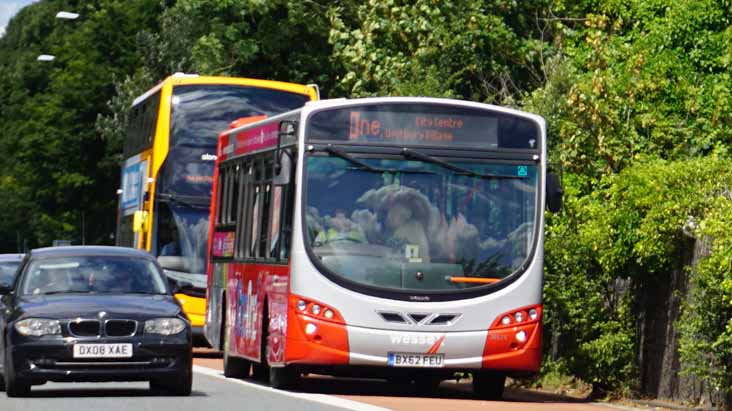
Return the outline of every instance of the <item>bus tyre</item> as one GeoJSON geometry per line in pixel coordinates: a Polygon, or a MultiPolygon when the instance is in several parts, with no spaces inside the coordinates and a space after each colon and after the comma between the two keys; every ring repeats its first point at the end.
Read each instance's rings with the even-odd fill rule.
{"type": "Polygon", "coordinates": [[[249,376],[250,362],[244,359],[232,356],[230,353],[230,339],[231,325],[228,317],[226,304],[225,303],[222,309],[224,319],[221,334],[223,350],[223,360],[224,376],[228,378],[246,378],[249,376]]]}
{"type": "Polygon", "coordinates": [[[473,392],[475,397],[484,400],[501,400],[503,396],[505,384],[506,376],[502,375],[482,374],[477,373],[473,375],[473,392]]]}
{"type": "Polygon", "coordinates": [[[262,324],[260,336],[260,359],[259,363],[252,363],[252,376],[259,381],[268,382],[270,378],[270,368],[267,360],[268,336],[268,325],[269,321],[268,310],[268,302],[266,299],[263,304],[264,308],[262,312],[262,324]]]}
{"type": "Polygon", "coordinates": [[[10,351],[6,345],[6,354],[4,368],[4,376],[5,388],[7,397],[20,397],[27,396],[30,392],[30,383],[27,382],[16,377],[13,363],[10,351]]]}
{"type": "Polygon", "coordinates": [[[293,366],[285,366],[283,367],[270,367],[269,372],[269,383],[272,388],[281,389],[289,389],[297,386],[300,381],[300,374],[293,366]]]}
{"type": "Polygon", "coordinates": [[[250,363],[249,361],[241,358],[234,357],[229,354],[228,350],[224,350],[223,360],[224,376],[228,378],[245,378],[249,377],[250,363]]]}

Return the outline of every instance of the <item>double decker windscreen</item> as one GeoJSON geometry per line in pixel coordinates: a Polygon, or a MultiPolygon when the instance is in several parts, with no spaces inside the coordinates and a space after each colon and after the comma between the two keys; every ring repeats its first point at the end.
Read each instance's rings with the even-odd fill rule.
{"type": "MultiPolygon", "coordinates": [[[[397,106],[409,110],[391,113],[382,105],[376,107],[332,110],[313,114],[305,132],[308,139],[316,144],[305,160],[305,212],[306,242],[317,265],[324,267],[325,273],[360,285],[398,291],[456,292],[495,283],[525,267],[535,245],[535,227],[539,215],[536,208],[540,177],[539,164],[528,156],[505,157],[500,160],[482,160],[464,152],[448,156],[437,154],[436,150],[423,148],[424,140],[407,137],[387,140],[388,130],[411,130],[418,136],[430,128],[417,126],[419,119],[429,115],[435,121],[453,121],[452,143],[464,147],[501,148],[512,136],[500,122],[511,122],[511,117],[473,110],[436,107],[397,106]],[[359,131],[356,139],[348,139],[353,114],[380,123],[373,130],[359,131]],[[399,140],[399,146],[420,153],[418,159],[388,146],[399,140]],[[361,155],[358,146],[382,142],[379,149],[361,155]],[[315,141],[339,141],[353,144],[339,144],[336,151],[315,141]]],[[[530,149],[529,136],[536,142],[538,131],[534,122],[515,129],[518,145],[530,149]],[[531,133],[520,131],[530,126],[534,127],[531,133]]]]}
{"type": "MultiPolygon", "coordinates": [[[[310,96],[281,90],[247,86],[221,85],[180,85],[173,88],[171,116],[170,148],[156,185],[159,198],[157,243],[153,248],[153,252],[166,257],[178,257],[181,261],[176,271],[199,274],[205,272],[206,256],[206,246],[208,238],[209,202],[211,197],[216,149],[219,133],[227,129],[230,123],[240,118],[258,115],[272,116],[299,108],[310,100],[310,96]]],[[[187,281],[197,283],[190,278],[183,278],[187,281]]]]}
{"type": "Polygon", "coordinates": [[[177,195],[210,197],[212,188],[214,162],[219,133],[227,129],[230,123],[240,118],[261,115],[272,116],[301,107],[311,98],[307,95],[272,89],[234,85],[183,85],[174,87],[171,107],[170,150],[158,184],[158,192],[177,195]]]}

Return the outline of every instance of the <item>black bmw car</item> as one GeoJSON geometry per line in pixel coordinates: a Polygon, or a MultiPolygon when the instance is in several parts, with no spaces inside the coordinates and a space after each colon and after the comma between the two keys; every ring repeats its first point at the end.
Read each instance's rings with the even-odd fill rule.
{"type": "Polygon", "coordinates": [[[149,381],[152,391],[176,395],[190,395],[192,382],[191,327],[155,259],[147,253],[123,247],[82,246],[35,249],[25,256],[12,287],[1,287],[2,302],[6,309],[0,313],[0,363],[2,370],[0,381],[9,397],[27,395],[32,385],[42,384],[48,381],[64,382],[75,381],[149,381]]]}

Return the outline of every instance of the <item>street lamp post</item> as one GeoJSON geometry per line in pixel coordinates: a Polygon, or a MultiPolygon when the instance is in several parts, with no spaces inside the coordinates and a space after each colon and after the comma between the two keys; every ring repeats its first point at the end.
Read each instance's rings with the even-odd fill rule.
{"type": "MultiPolygon", "coordinates": [[[[59,19],[68,20],[76,20],[80,15],[76,13],[65,11],[59,11],[55,17],[59,19]]],[[[55,59],[55,55],[46,54],[42,54],[37,57],[37,61],[45,62],[49,62],[55,59]]]]}
{"type": "Polygon", "coordinates": [[[61,11],[56,14],[56,18],[62,19],[73,20],[77,19],[79,17],[78,13],[69,12],[65,11],[61,11]]]}

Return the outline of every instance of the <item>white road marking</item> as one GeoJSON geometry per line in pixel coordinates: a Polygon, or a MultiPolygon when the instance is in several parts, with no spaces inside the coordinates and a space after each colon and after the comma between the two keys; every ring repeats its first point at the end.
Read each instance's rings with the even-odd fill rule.
{"type": "Polygon", "coordinates": [[[343,408],[355,411],[393,411],[389,409],[333,396],[322,394],[317,394],[299,393],[276,389],[238,379],[224,377],[222,372],[214,369],[197,365],[193,365],[193,371],[205,375],[246,386],[250,388],[275,394],[289,397],[343,408]]]}

